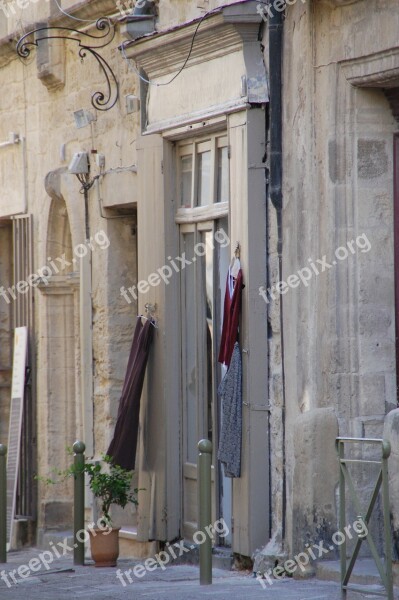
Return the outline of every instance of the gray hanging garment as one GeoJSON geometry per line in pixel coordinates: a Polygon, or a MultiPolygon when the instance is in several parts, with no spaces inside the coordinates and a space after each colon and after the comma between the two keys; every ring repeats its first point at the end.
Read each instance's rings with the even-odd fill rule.
{"type": "Polygon", "coordinates": [[[240,477],[241,455],[242,425],[242,371],[241,354],[238,342],[236,342],[234,346],[231,360],[229,368],[218,388],[218,393],[221,397],[222,403],[222,419],[220,437],[218,452],[218,458],[224,465],[225,477],[240,477]]]}

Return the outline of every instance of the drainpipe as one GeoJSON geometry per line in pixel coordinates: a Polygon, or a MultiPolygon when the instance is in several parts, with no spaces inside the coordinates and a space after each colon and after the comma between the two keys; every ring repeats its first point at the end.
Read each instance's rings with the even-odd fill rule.
{"type": "MultiPolygon", "coordinates": [[[[282,248],[283,244],[282,219],[282,70],[283,48],[283,12],[275,9],[273,0],[269,0],[269,21],[268,25],[269,41],[269,75],[270,97],[269,131],[270,139],[269,162],[270,166],[268,187],[271,201],[276,211],[278,240],[277,245],[279,272],[278,280],[282,281],[282,248]]],[[[281,346],[282,376],[282,403],[283,471],[282,512],[282,540],[284,544],[286,529],[286,453],[285,449],[286,431],[286,410],[283,327],[283,296],[280,294],[280,324],[281,346]]]]}
{"type": "MultiPolygon", "coordinates": [[[[80,258],[80,332],[81,358],[81,382],[82,420],[84,441],[86,446],[86,456],[91,457],[94,455],[94,438],[93,425],[94,421],[93,392],[93,334],[92,323],[93,319],[92,306],[92,253],[89,251],[87,255],[80,258]]],[[[89,187],[83,186],[84,201],[85,221],[85,230],[86,240],[90,240],[89,208],[88,204],[89,187]]]]}

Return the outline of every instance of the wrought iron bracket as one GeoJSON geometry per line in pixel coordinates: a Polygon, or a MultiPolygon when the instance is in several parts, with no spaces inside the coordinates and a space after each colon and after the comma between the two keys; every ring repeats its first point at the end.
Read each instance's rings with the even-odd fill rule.
{"type": "Polygon", "coordinates": [[[109,64],[98,51],[109,45],[113,40],[115,36],[115,25],[108,17],[102,17],[96,21],[96,29],[102,33],[102,35],[92,35],[85,32],[81,32],[75,29],[66,27],[40,27],[29,32],[20,38],[17,44],[17,53],[21,58],[25,59],[29,57],[33,47],[37,48],[40,41],[57,39],[70,40],[78,43],[79,47],[78,54],[82,62],[88,54],[95,58],[105,76],[107,88],[106,92],[97,91],[92,94],[91,101],[92,105],[96,110],[103,111],[108,111],[115,105],[119,97],[119,86],[114,72],[109,64]]]}

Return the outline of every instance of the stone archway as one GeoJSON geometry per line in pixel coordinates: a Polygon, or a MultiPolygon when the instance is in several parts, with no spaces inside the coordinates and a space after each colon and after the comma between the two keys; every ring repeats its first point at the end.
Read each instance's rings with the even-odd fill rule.
{"type": "MultiPolygon", "coordinates": [[[[71,459],[66,449],[81,435],[80,417],[77,408],[79,404],[79,279],[73,255],[71,230],[66,203],[62,197],[52,198],[49,214],[46,247],[46,270],[39,287],[43,297],[43,306],[41,310],[41,350],[38,368],[39,393],[38,398],[38,418],[39,472],[46,475],[53,467],[63,470],[69,466],[71,459]]],[[[41,506],[39,527],[40,535],[49,529],[70,529],[72,525],[73,504],[71,480],[54,486],[44,486],[40,492],[41,506]]]]}

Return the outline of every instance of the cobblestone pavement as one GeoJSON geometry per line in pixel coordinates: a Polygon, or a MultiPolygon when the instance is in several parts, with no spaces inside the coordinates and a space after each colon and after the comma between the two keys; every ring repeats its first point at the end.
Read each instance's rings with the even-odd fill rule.
{"type": "MultiPolygon", "coordinates": [[[[185,565],[169,565],[163,571],[160,567],[151,572],[146,572],[140,580],[131,575],[133,583],[129,583],[125,572],[137,565],[140,561],[124,560],[118,561],[118,568],[97,568],[89,564],[83,567],[74,566],[72,557],[68,556],[55,560],[47,571],[41,562],[41,568],[34,573],[29,572],[29,561],[40,556],[41,550],[31,549],[25,552],[14,552],[9,554],[7,564],[0,566],[0,600],[65,600],[73,598],[83,598],[87,600],[124,600],[128,598],[136,600],[196,600],[202,598],[214,598],[218,600],[341,600],[339,584],[315,579],[301,580],[288,579],[276,581],[271,586],[264,580],[264,587],[248,572],[238,572],[213,569],[213,584],[209,586],[199,586],[199,570],[197,566],[185,565]],[[13,583],[11,572],[18,583],[13,583]],[[127,584],[122,585],[120,578],[127,584]]],[[[365,598],[381,598],[381,596],[367,595],[350,592],[347,600],[365,598]]],[[[33,563],[37,569],[39,561],[33,563]]]]}

